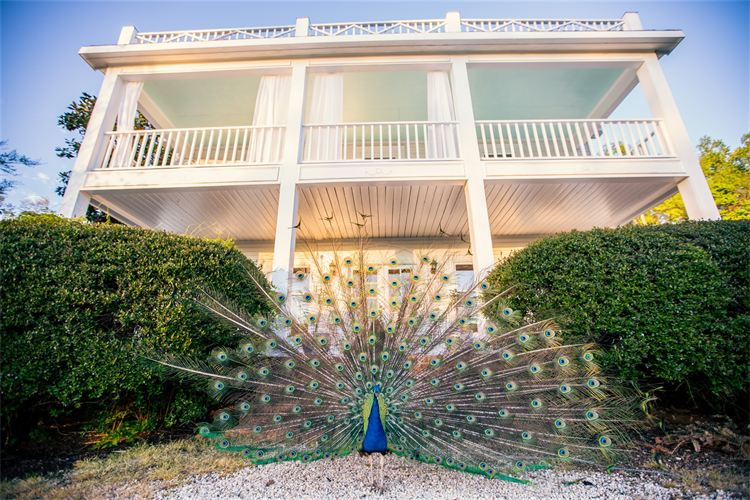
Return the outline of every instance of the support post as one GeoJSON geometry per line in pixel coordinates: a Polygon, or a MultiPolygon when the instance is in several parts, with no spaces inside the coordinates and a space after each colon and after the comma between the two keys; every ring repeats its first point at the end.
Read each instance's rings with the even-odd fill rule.
{"type": "Polygon", "coordinates": [[[485,170],[480,158],[478,143],[476,138],[475,121],[472,104],[467,65],[467,57],[453,57],[451,65],[451,78],[455,112],[458,123],[459,139],[461,154],[464,160],[467,180],[464,189],[470,233],[471,248],[473,256],[473,264],[475,276],[479,278],[491,269],[494,264],[493,244],[487,206],[484,181],[485,177],[485,170]]]}
{"type": "Polygon", "coordinates": [[[624,22],[624,29],[628,31],[636,31],[643,30],[642,23],[638,12],[625,12],[622,18],[624,22]]]}
{"type": "Polygon", "coordinates": [[[279,181],[280,185],[272,268],[272,283],[279,292],[288,293],[290,276],[294,265],[296,237],[296,230],[294,226],[298,224],[298,202],[297,183],[299,176],[299,167],[298,162],[300,146],[302,138],[302,121],[303,117],[307,61],[295,61],[292,66],[288,112],[287,122],[285,132],[282,160],[279,170],[279,181]]]}
{"type": "Polygon", "coordinates": [[[684,202],[689,219],[704,219],[713,220],[720,219],[720,215],[702,170],[696,153],[678,109],[656,54],[651,53],[646,55],[643,62],[637,71],[638,79],[642,87],[644,95],[654,117],[662,120],[666,130],[667,140],[671,143],[672,151],[679,159],[688,177],[678,184],[678,188],[684,202]]]}
{"type": "Polygon", "coordinates": [[[137,33],[137,31],[135,27],[131,25],[127,26],[123,26],[120,33],[117,44],[120,45],[127,45],[133,42],[137,33]]]}
{"type": "Polygon", "coordinates": [[[123,84],[116,70],[107,69],[95,104],[90,117],[85,134],[67,185],[60,209],[60,214],[65,217],[79,217],[85,215],[91,198],[86,194],[81,192],[85,179],[87,171],[93,169],[100,160],[105,140],[105,132],[113,129],[122,96],[123,84]]]}
{"type": "Polygon", "coordinates": [[[456,11],[450,11],[446,13],[445,22],[445,31],[452,33],[457,33],[461,31],[461,24],[460,13],[456,11]]]}
{"type": "Polygon", "coordinates": [[[309,18],[305,17],[306,18],[297,18],[295,26],[295,37],[307,37],[309,33],[309,18]]]}

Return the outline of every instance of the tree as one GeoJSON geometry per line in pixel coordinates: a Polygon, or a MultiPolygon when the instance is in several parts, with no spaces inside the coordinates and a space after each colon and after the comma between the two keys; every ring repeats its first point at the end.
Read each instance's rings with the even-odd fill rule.
{"type": "MultiPolygon", "coordinates": [[[[77,158],[86,130],[87,126],[96,102],[96,97],[86,92],[82,92],[81,96],[75,101],[68,105],[67,111],[58,116],[58,126],[74,134],[73,137],[65,139],[65,145],[55,149],[56,155],[61,158],[72,159],[77,158]]],[[[108,214],[92,206],[88,206],[86,218],[90,221],[95,222],[113,221],[108,214]]],[[[54,191],[60,196],[64,196],[69,181],[71,170],[58,172],[59,184],[54,191]]],[[[135,130],[149,129],[153,128],[146,118],[138,111],[134,124],[135,130]]]]}
{"type": "MultiPolygon", "coordinates": [[[[741,145],[733,151],[722,141],[705,136],[700,139],[698,146],[700,154],[700,164],[720,213],[721,217],[726,220],[737,220],[750,219],[750,132],[742,136],[741,145]]],[[[637,222],[644,224],[655,224],[669,222],[677,222],[687,220],[687,213],[681,196],[677,194],[641,216],[637,222]]]]}
{"type": "Polygon", "coordinates": [[[32,167],[40,164],[39,162],[19,153],[15,150],[8,150],[6,145],[7,141],[0,141],[0,213],[12,211],[11,207],[3,207],[6,195],[17,183],[13,178],[19,173],[17,171],[19,166],[32,167]]]}

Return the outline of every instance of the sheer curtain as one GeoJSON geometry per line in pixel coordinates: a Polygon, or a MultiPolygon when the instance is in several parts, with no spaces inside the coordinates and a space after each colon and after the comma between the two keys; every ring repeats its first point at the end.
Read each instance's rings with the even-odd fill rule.
{"type": "MultiPolygon", "coordinates": [[[[143,88],[143,81],[129,81],[124,84],[122,101],[121,100],[116,121],[116,131],[121,132],[133,131],[137,110],[138,101],[143,88]]],[[[132,148],[132,142],[136,139],[124,140],[120,137],[116,145],[114,156],[114,161],[110,164],[115,167],[128,167],[135,151],[132,148]]]]}
{"type": "MultiPolygon", "coordinates": [[[[429,71],[427,75],[427,108],[428,122],[450,122],[455,121],[455,117],[449,76],[447,72],[439,71],[429,71]]],[[[441,124],[433,124],[428,126],[426,142],[426,158],[445,158],[450,159],[457,158],[457,148],[453,125],[441,124]]]]}
{"type": "MultiPolygon", "coordinates": [[[[313,73],[311,81],[311,101],[308,109],[306,123],[314,125],[339,124],[343,123],[343,73],[313,73]]],[[[339,127],[317,127],[310,129],[305,146],[312,154],[311,158],[319,160],[330,161],[340,160],[342,155],[342,134],[339,127]]]]}
{"type": "Polygon", "coordinates": [[[259,128],[252,131],[250,146],[248,150],[248,161],[254,163],[274,163],[280,161],[283,147],[284,126],[286,125],[290,92],[290,75],[263,75],[260,81],[252,123],[253,126],[275,128],[259,128]]]}

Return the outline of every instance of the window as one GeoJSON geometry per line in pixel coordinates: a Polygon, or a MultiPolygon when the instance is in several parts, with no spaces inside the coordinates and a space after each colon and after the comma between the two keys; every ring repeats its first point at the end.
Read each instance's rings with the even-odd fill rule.
{"type": "Polygon", "coordinates": [[[456,264],[455,268],[456,290],[460,292],[468,290],[473,284],[474,280],[474,276],[473,265],[469,264],[456,264]]]}

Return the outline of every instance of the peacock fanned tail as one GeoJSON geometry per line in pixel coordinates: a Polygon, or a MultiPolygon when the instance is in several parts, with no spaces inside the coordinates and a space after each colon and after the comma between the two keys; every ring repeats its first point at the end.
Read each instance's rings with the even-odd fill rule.
{"type": "MultiPolygon", "coordinates": [[[[610,463],[639,423],[640,396],[604,379],[596,363],[597,349],[591,344],[564,344],[554,320],[534,320],[504,305],[512,293],[511,289],[482,302],[488,286],[481,281],[465,291],[457,291],[445,264],[425,254],[407,273],[395,258],[387,259],[389,282],[385,291],[372,279],[379,265],[367,262],[363,246],[352,256],[333,250],[330,266],[312,258],[315,289],[285,296],[258,287],[272,305],[273,314],[250,318],[215,293],[207,293],[197,300],[208,311],[237,328],[243,338],[236,347],[215,349],[208,361],[201,363],[182,358],[166,358],[158,362],[182,376],[201,379],[208,390],[226,405],[209,423],[199,425],[199,435],[215,440],[219,448],[238,451],[256,464],[293,459],[307,461],[345,455],[361,448],[374,385],[379,385],[389,452],[455,469],[509,479],[516,473],[562,462],[610,463]],[[490,306],[501,311],[502,319],[493,324],[481,318],[481,309],[490,306]]],[[[303,284],[310,277],[299,271],[291,279],[303,284]]]]}

